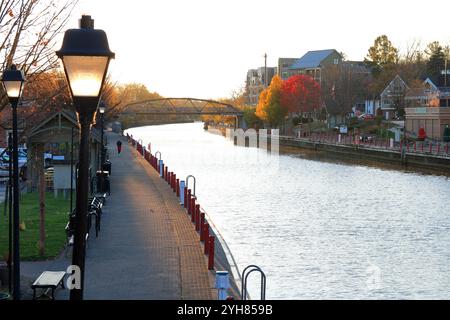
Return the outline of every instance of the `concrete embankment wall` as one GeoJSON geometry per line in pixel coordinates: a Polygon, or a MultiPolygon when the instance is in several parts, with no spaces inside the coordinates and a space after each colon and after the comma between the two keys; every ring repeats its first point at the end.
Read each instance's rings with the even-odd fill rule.
{"type": "MultiPolygon", "coordinates": [[[[434,173],[450,175],[450,157],[432,155],[425,153],[417,153],[405,152],[403,156],[399,151],[355,145],[341,145],[313,142],[306,140],[297,139],[289,137],[280,136],[280,141],[281,151],[283,151],[283,147],[287,147],[310,152],[322,156],[347,161],[352,161],[370,162],[373,164],[388,165],[392,165],[399,169],[411,169],[428,173],[434,173]]],[[[225,137],[225,128],[210,125],[208,132],[215,133],[221,132],[225,137]]]]}
{"type": "Polygon", "coordinates": [[[425,154],[409,153],[407,151],[402,159],[402,154],[398,151],[388,150],[373,148],[363,147],[356,145],[338,145],[313,142],[285,137],[280,137],[280,145],[285,146],[312,150],[344,159],[349,159],[380,162],[414,168],[446,173],[450,173],[450,158],[425,154]]]}

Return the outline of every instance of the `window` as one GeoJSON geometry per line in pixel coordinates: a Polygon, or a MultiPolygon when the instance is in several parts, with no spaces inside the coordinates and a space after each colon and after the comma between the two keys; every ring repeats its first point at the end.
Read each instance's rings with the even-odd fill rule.
{"type": "Polygon", "coordinates": [[[334,63],[335,65],[339,64],[339,59],[335,58],[337,59],[334,59],[334,63]]]}

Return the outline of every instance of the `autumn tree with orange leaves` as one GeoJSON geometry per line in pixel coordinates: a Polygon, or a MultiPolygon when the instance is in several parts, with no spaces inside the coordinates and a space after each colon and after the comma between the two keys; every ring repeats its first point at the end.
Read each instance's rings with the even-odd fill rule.
{"type": "Polygon", "coordinates": [[[270,86],[261,92],[256,110],[256,115],[261,119],[269,124],[271,128],[277,128],[283,121],[288,113],[288,109],[282,105],[282,94],[283,80],[277,75],[272,78],[270,86]]]}

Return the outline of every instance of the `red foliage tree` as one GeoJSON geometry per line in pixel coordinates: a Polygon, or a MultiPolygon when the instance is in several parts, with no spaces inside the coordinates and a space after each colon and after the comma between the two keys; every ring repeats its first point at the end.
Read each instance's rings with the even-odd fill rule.
{"type": "Polygon", "coordinates": [[[320,86],[312,77],[304,75],[297,75],[291,77],[282,83],[281,105],[286,108],[287,108],[290,113],[298,113],[311,112],[320,107],[321,101],[321,91],[320,86]]]}

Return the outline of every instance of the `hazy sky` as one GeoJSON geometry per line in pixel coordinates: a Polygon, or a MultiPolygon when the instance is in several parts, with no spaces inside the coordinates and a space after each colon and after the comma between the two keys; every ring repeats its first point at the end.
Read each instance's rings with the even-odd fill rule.
{"type": "Polygon", "coordinates": [[[247,70],[264,65],[263,54],[268,53],[268,66],[276,66],[279,57],[301,57],[307,50],[335,49],[346,54],[348,59],[362,60],[378,35],[386,34],[396,46],[403,50],[414,40],[420,40],[423,45],[433,40],[450,45],[450,31],[447,14],[450,9],[450,0],[407,1],[387,0],[333,0],[312,0],[308,1],[280,0],[130,0],[123,1],[110,0],[82,0],[68,27],[77,27],[77,21],[82,13],[89,14],[95,19],[95,27],[107,31],[111,48],[116,54],[116,59],[111,66],[111,72],[115,80],[122,82],[143,82],[151,90],[168,97],[216,98],[229,96],[231,91],[244,85],[247,70]]]}

